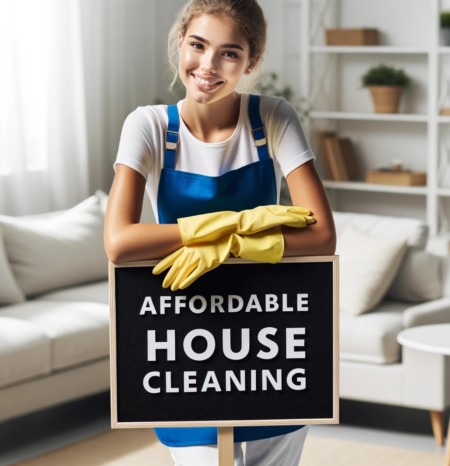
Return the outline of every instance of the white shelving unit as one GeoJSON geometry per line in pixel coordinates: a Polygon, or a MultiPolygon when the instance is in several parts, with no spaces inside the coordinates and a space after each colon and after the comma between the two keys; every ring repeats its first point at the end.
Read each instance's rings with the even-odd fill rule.
{"type": "Polygon", "coordinates": [[[420,48],[408,47],[380,46],[310,46],[309,49],[310,53],[364,53],[362,54],[372,53],[381,54],[379,53],[388,54],[428,54],[428,49],[423,47],[420,48]]]}
{"type": "MultiPolygon", "coordinates": [[[[364,182],[362,181],[351,181],[347,182],[328,180],[323,180],[323,185],[327,188],[362,191],[383,192],[404,194],[427,195],[427,188],[424,186],[406,186],[384,185],[364,182]]],[[[448,194],[446,195],[450,196],[450,189],[448,189],[448,194]]]]}
{"type": "Polygon", "coordinates": [[[303,117],[310,142],[313,138],[311,128],[314,124],[314,120],[322,119],[329,120],[351,120],[381,122],[399,122],[426,125],[427,151],[427,186],[411,187],[372,184],[361,181],[340,182],[328,180],[323,180],[323,184],[333,197],[340,190],[347,190],[379,192],[420,196],[425,196],[426,212],[426,219],[430,229],[430,235],[437,235],[439,230],[440,197],[450,198],[450,188],[442,188],[438,186],[439,130],[441,125],[450,123],[450,116],[438,116],[439,60],[441,55],[450,54],[450,47],[440,47],[439,15],[440,9],[440,0],[424,0],[430,9],[429,40],[427,47],[381,46],[354,47],[346,46],[319,46],[311,44],[320,27],[325,35],[325,28],[323,16],[319,21],[313,21],[313,15],[322,14],[327,10],[331,2],[333,8],[338,8],[339,3],[332,0],[301,0],[301,28],[301,67],[302,71],[301,82],[301,95],[312,107],[308,117],[303,117]],[[386,114],[332,111],[318,111],[314,109],[312,84],[317,87],[317,82],[312,83],[311,64],[313,54],[324,54],[329,56],[330,60],[337,54],[364,54],[383,55],[389,54],[408,55],[423,55],[426,60],[427,72],[426,94],[427,102],[427,114],[386,114]],[[317,2],[323,6],[318,13],[317,2]],[[316,24],[316,31],[310,26],[316,24]]]}
{"type": "MultiPolygon", "coordinates": [[[[325,112],[323,111],[311,111],[309,117],[313,119],[327,119],[360,120],[390,121],[409,122],[428,122],[428,115],[412,114],[389,114],[367,113],[334,112],[330,111],[325,112]]],[[[449,122],[450,121],[450,117],[447,117],[449,122]]]]}

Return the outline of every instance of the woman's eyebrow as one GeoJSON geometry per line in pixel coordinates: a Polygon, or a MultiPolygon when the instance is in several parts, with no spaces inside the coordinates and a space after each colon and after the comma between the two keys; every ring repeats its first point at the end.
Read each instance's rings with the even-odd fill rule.
{"type": "MultiPolygon", "coordinates": [[[[240,45],[236,44],[223,44],[219,47],[222,48],[236,48],[241,50],[244,51],[244,50],[240,45]]],[[[192,37],[198,40],[207,44],[209,44],[209,42],[205,39],[199,36],[195,35],[191,35],[187,37],[192,37]]]]}

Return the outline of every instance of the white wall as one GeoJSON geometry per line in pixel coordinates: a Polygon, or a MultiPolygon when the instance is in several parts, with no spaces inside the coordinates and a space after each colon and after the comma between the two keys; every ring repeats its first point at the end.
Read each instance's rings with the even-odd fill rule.
{"type": "Polygon", "coordinates": [[[126,116],[138,106],[152,104],[155,92],[154,65],[155,0],[81,0],[81,9],[87,120],[87,128],[90,178],[89,183],[91,193],[100,188],[108,193],[114,176],[113,163],[116,157],[122,126],[126,116]]]}

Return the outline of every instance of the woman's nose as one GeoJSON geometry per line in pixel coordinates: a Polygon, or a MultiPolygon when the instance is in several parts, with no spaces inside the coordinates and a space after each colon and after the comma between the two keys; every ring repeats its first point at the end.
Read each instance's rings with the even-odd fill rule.
{"type": "Polygon", "coordinates": [[[214,74],[216,73],[215,67],[211,66],[202,66],[201,68],[203,72],[205,75],[214,74]]]}
{"type": "Polygon", "coordinates": [[[215,62],[213,55],[209,55],[209,56],[210,57],[206,56],[202,64],[201,68],[205,74],[209,74],[213,73],[213,74],[217,72],[217,67],[216,67],[214,62],[215,62]]]}
{"type": "Polygon", "coordinates": [[[202,72],[206,75],[210,75],[212,76],[216,74],[216,72],[209,68],[203,67],[202,68],[202,72]]]}

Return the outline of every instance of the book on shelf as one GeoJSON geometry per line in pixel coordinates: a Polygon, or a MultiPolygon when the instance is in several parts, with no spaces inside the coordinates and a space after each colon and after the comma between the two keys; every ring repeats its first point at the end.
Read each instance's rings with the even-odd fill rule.
{"type": "Polygon", "coordinates": [[[316,131],[316,139],[319,147],[320,155],[324,168],[326,179],[338,181],[348,181],[357,178],[359,174],[359,168],[357,159],[352,142],[349,138],[338,138],[334,132],[324,132],[316,131]]]}
{"type": "Polygon", "coordinates": [[[409,170],[396,171],[394,170],[375,170],[366,172],[366,182],[370,183],[406,186],[426,186],[427,182],[426,177],[426,172],[413,172],[409,170]]]}
{"type": "Polygon", "coordinates": [[[326,138],[335,136],[335,132],[326,132],[316,131],[315,133],[317,144],[319,149],[319,153],[325,173],[325,178],[327,179],[334,180],[333,175],[328,158],[328,152],[324,142],[326,138]]]}
{"type": "Polygon", "coordinates": [[[326,30],[325,40],[327,45],[332,46],[367,46],[369,45],[374,46],[379,45],[378,30],[373,28],[331,28],[326,30]]]}
{"type": "Polygon", "coordinates": [[[327,137],[324,141],[325,149],[326,147],[327,159],[328,159],[333,177],[334,180],[339,181],[349,181],[349,176],[344,157],[341,145],[338,137],[327,137]]]}
{"type": "Polygon", "coordinates": [[[352,141],[348,138],[340,138],[339,141],[340,146],[342,155],[344,159],[344,163],[347,170],[348,176],[350,180],[358,178],[359,174],[359,167],[357,159],[352,141]]]}

